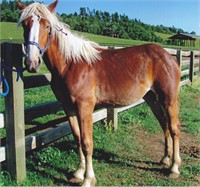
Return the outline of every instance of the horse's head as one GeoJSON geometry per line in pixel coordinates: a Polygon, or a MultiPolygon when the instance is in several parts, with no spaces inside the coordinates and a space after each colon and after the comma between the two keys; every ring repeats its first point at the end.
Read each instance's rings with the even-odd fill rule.
{"type": "MultiPolygon", "coordinates": [[[[26,65],[28,71],[31,72],[38,72],[40,68],[42,62],[42,58],[41,58],[47,49],[49,47],[52,33],[52,27],[49,21],[42,16],[40,16],[44,13],[40,11],[41,7],[41,4],[37,3],[32,4],[28,6],[27,6],[22,3],[18,1],[18,3],[19,7],[23,10],[22,13],[21,17],[22,21],[21,21],[24,31],[24,38],[26,49],[25,65],[26,65]],[[37,6],[40,6],[40,8],[37,8],[37,6]]],[[[52,13],[54,10],[57,4],[58,0],[56,0],[56,1],[47,7],[49,12],[52,13]]]]}

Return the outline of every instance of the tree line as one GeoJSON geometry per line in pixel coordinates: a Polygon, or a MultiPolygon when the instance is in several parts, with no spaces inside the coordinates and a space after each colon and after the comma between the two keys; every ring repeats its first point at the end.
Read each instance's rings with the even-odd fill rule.
{"type": "MultiPolygon", "coordinates": [[[[155,31],[156,32],[167,34],[183,33],[184,31],[180,29],[174,27],[166,27],[162,25],[153,26],[153,25],[146,24],[142,22],[138,19],[131,19],[125,14],[121,15],[116,12],[111,14],[107,11],[91,10],[89,8],[81,7],[79,13],[76,12],[71,14],[67,14],[63,13],[59,15],[62,21],[70,25],[71,29],[83,32],[86,32],[94,34],[107,36],[120,38],[147,41],[151,42],[166,43],[161,37],[155,35],[155,31]]],[[[1,21],[8,22],[17,22],[19,18],[20,14],[20,10],[18,9],[16,1],[12,1],[2,0],[1,7],[1,21]]],[[[35,1],[27,1],[23,3],[27,5],[35,1]]]]}
{"type": "Polygon", "coordinates": [[[116,13],[111,14],[108,12],[104,11],[104,12],[97,10],[92,10],[92,11],[87,8],[80,8],[80,12],[78,13],[68,14],[68,15],[63,13],[60,16],[64,22],[70,25],[71,29],[77,30],[83,32],[93,33],[94,34],[107,36],[128,39],[142,40],[145,41],[157,42],[161,43],[164,42],[162,38],[155,35],[154,31],[151,26],[143,23],[139,20],[135,19],[129,19],[129,17],[125,15],[119,15],[116,11],[116,13]]]}

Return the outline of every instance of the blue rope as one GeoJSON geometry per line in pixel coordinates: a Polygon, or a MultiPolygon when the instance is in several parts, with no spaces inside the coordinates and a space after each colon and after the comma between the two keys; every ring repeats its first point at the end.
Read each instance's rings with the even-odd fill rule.
{"type": "MultiPolygon", "coordinates": [[[[26,70],[25,68],[15,69],[11,67],[4,65],[6,64],[1,63],[1,68],[7,71],[11,71],[10,72],[12,71],[17,73],[17,77],[16,81],[18,82],[21,74],[22,73],[26,70]]],[[[6,91],[1,93],[0,91],[0,96],[6,97],[9,93],[10,89],[7,81],[4,75],[3,74],[2,72],[2,74],[0,78],[0,84],[1,82],[4,83],[5,87],[5,89],[6,91]]],[[[3,72],[3,70],[1,71],[3,72]]]]}
{"type": "MultiPolygon", "coordinates": [[[[5,87],[6,91],[1,93],[0,92],[0,96],[6,97],[8,95],[10,88],[9,90],[9,86],[8,83],[6,79],[2,74],[2,84],[4,82],[5,87]]],[[[0,79],[0,81],[1,81],[1,80],[0,79]]]]}

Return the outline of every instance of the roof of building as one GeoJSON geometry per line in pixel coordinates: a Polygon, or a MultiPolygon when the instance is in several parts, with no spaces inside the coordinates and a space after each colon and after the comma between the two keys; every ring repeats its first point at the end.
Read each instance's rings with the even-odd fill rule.
{"type": "Polygon", "coordinates": [[[200,36],[192,34],[180,33],[174,35],[168,38],[171,39],[187,39],[191,40],[200,39],[200,36]]]}

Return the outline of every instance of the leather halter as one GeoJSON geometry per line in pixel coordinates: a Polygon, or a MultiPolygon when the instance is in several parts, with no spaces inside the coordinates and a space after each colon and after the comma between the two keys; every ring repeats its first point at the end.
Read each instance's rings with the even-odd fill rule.
{"type": "Polygon", "coordinates": [[[40,45],[40,44],[34,41],[31,41],[25,42],[24,46],[25,44],[25,46],[29,45],[33,45],[37,47],[39,49],[41,57],[43,55],[49,46],[50,44],[50,39],[52,35],[52,27],[50,27],[50,30],[48,40],[46,45],[43,49],[40,45]]]}

